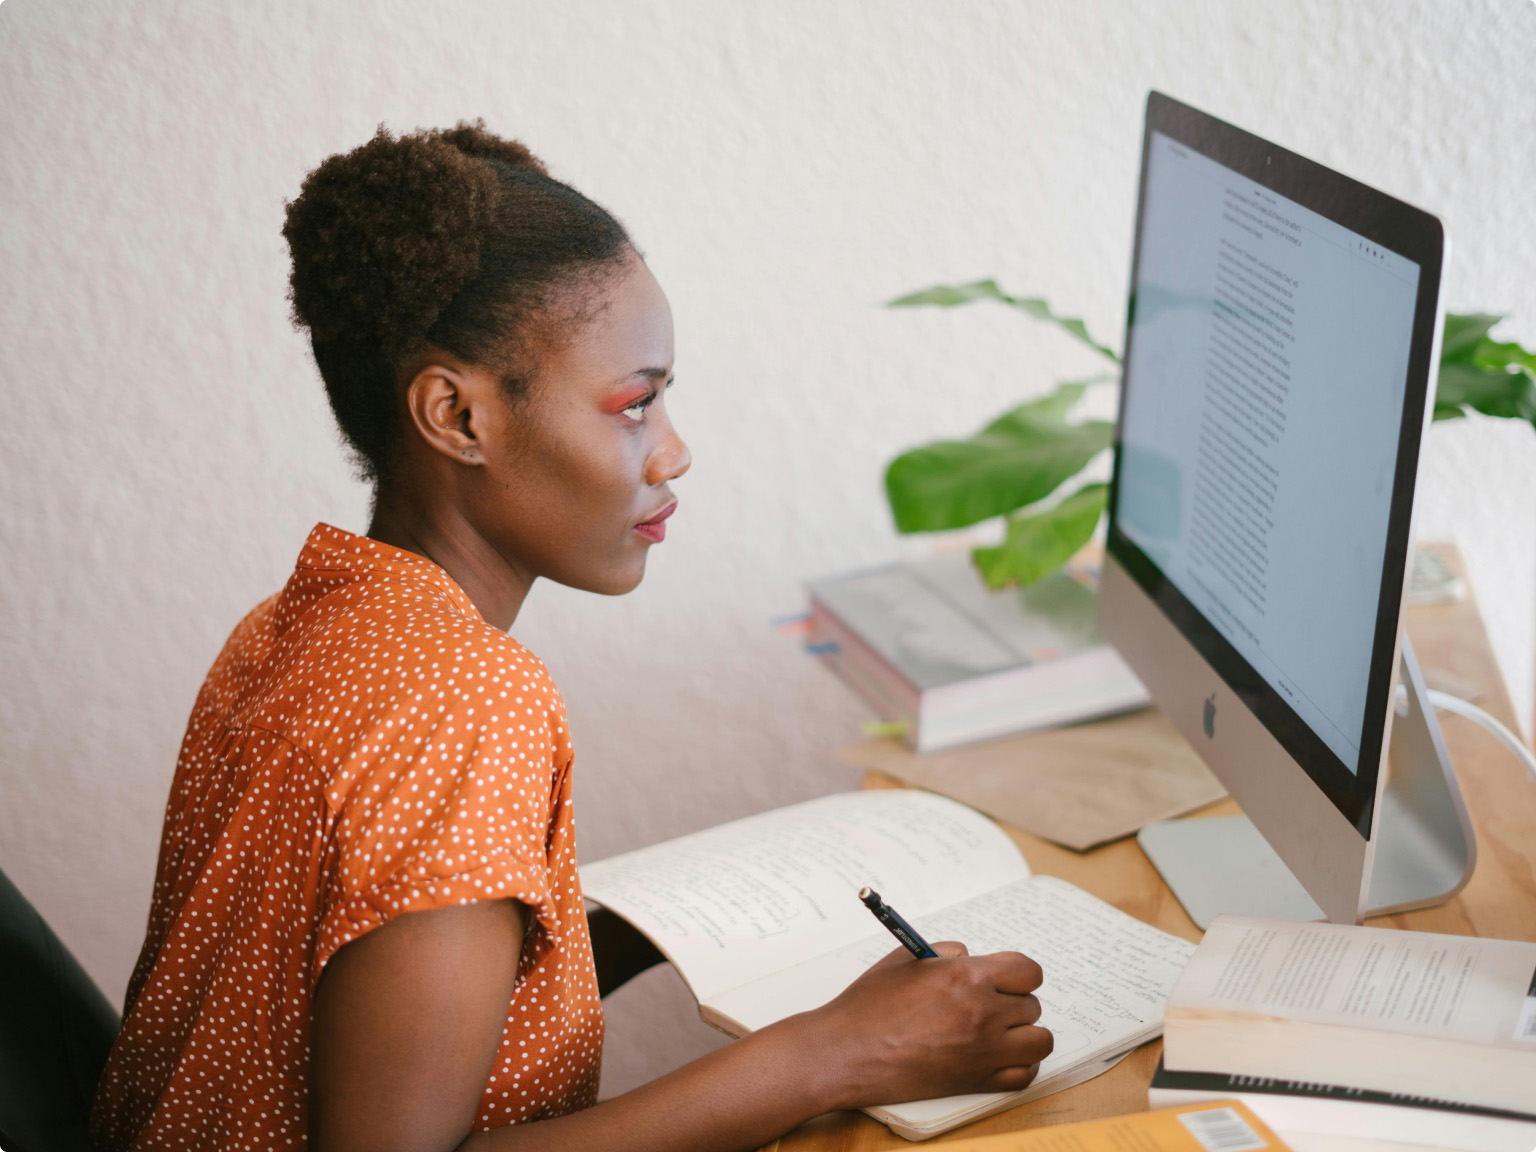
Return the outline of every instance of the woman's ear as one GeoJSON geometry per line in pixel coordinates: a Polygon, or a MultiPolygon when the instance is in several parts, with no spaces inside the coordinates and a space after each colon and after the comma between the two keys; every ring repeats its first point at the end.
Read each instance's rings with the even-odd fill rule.
{"type": "Polygon", "coordinates": [[[405,388],[405,405],[411,424],[427,446],[458,463],[482,464],[482,435],[486,426],[481,416],[486,388],[485,374],[465,365],[450,364],[434,359],[415,371],[405,388]]]}

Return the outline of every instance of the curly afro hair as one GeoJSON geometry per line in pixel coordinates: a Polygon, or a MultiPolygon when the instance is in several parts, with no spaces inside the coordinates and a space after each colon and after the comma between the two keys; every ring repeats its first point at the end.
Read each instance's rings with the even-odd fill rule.
{"type": "Polygon", "coordinates": [[[376,484],[386,479],[401,424],[395,377],[403,360],[429,344],[499,371],[510,396],[526,388],[526,375],[514,368],[512,353],[523,330],[575,277],[624,262],[633,245],[613,215],[551,176],[524,145],[491,134],[479,120],[395,137],[381,125],[373,138],[351,152],[331,156],[306,177],[298,197],[288,205],[283,231],[292,255],[290,295],[296,325],[306,328],[335,417],[364,477],[376,484]]]}

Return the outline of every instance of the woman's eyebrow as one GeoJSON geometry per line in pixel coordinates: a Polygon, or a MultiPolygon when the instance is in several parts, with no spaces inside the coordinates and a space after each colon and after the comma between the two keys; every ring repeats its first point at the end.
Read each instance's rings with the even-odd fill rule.
{"type": "Polygon", "coordinates": [[[671,369],[664,367],[645,367],[632,370],[613,380],[611,386],[616,388],[625,385],[637,377],[653,383],[664,383],[671,377],[671,369]]]}

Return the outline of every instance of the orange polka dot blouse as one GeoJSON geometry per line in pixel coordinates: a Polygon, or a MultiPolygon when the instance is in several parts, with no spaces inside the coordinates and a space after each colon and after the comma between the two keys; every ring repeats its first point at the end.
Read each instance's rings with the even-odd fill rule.
{"type": "Polygon", "coordinates": [[[504,1034],[478,1107],[477,1130],[555,1116],[595,1102],[604,1027],[577,872],[571,801],[571,752],[563,703],[539,659],[485,621],[462,590],[431,561],[322,524],[313,531],[284,590],[249,614],[231,636],[200,691],[182,746],[166,813],[146,940],[128,990],[126,1019],[98,1089],[91,1125],[99,1145],[116,1150],[304,1148],[311,1006],[321,972],[338,949],[402,913],[491,898],[516,898],[532,911],[504,1034]]]}

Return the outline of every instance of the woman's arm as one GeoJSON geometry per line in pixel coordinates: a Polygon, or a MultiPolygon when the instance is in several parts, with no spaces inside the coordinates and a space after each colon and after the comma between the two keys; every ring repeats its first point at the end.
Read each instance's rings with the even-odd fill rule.
{"type": "Polygon", "coordinates": [[[666,960],[646,936],[622,918],[604,908],[594,908],[587,916],[600,994],[605,997],[640,973],[666,960]]]}
{"type": "Polygon", "coordinates": [[[328,965],[317,989],[312,1027],[309,1123],[311,1152],[559,1152],[600,1148],[626,1152],[710,1152],[757,1147],[814,1115],[840,1108],[972,1091],[1009,1090],[1025,1087],[1053,1043],[1049,1032],[1037,1027],[1039,966],[1015,952],[968,958],[958,945],[939,945],[943,959],[914,961],[904,952],[893,953],[825,1007],[788,1018],[619,1098],[562,1118],[473,1134],[469,1131],[506,1022],[527,913],[515,902],[503,900],[404,915],[341,949],[328,965]]]}

